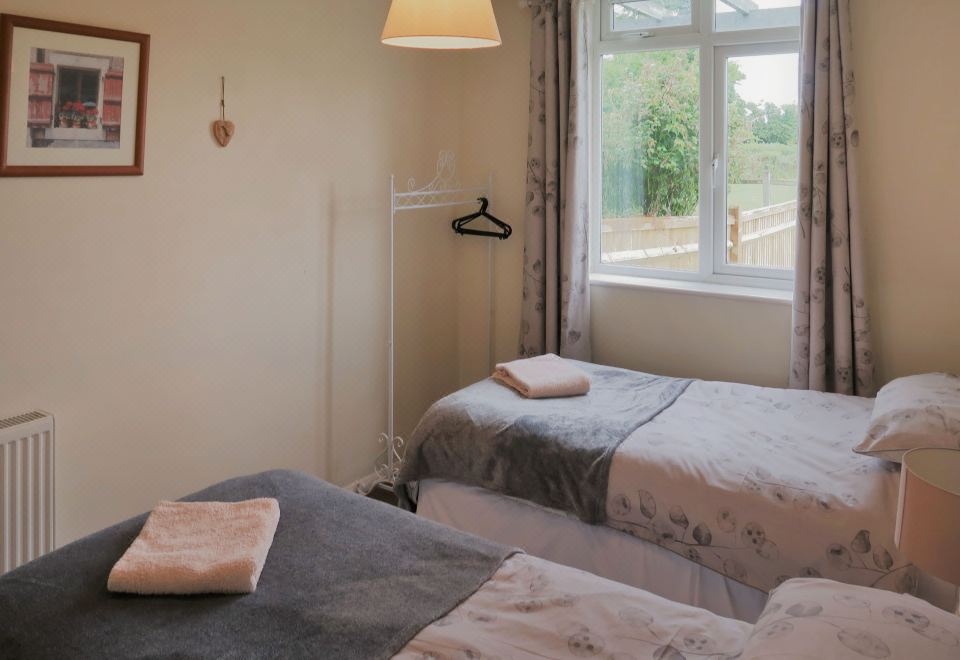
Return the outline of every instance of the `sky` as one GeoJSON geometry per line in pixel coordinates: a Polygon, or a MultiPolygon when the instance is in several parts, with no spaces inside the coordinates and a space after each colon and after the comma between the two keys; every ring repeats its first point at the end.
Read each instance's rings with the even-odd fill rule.
{"type": "MultiPolygon", "coordinates": [[[[758,7],[758,9],[766,9],[788,7],[795,7],[800,5],[800,0],[754,0],[758,7]]],[[[717,9],[718,13],[733,11],[735,10],[733,8],[723,3],[722,0],[717,0],[717,9]]]]}
{"type": "Polygon", "coordinates": [[[798,98],[798,54],[785,54],[753,56],[730,58],[738,63],[746,78],[737,84],[737,90],[741,97],[747,101],[758,103],[765,101],[774,103],[778,105],[797,104],[798,98]]]}
{"type": "MultiPolygon", "coordinates": [[[[747,77],[736,86],[742,98],[755,103],[766,101],[781,105],[798,103],[798,59],[796,54],[790,55],[776,55],[736,58],[747,77]]],[[[768,9],[786,7],[796,7],[800,5],[800,0],[754,0],[760,9],[768,9]]],[[[729,6],[724,4],[721,0],[717,0],[717,13],[735,11],[729,6]]]]}

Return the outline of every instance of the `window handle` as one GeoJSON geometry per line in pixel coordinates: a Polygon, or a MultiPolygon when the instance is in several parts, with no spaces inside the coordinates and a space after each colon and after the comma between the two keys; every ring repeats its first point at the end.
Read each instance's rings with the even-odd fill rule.
{"type": "Polygon", "coordinates": [[[717,179],[719,168],[719,155],[714,155],[712,162],[712,174],[713,172],[712,181],[713,187],[715,190],[718,186],[717,179]]]}

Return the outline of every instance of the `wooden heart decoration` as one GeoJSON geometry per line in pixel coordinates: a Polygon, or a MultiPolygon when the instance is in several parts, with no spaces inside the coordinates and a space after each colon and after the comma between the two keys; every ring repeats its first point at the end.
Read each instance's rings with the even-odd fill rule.
{"type": "Polygon", "coordinates": [[[235,126],[232,121],[222,120],[218,120],[213,123],[213,134],[218,143],[223,147],[227,146],[235,133],[235,126]]]}

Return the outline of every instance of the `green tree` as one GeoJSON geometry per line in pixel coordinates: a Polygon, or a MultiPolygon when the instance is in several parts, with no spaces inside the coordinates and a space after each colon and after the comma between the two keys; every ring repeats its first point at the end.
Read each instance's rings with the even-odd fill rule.
{"type": "MultiPolygon", "coordinates": [[[[602,134],[603,217],[654,216],[682,216],[695,214],[699,202],[700,114],[700,86],[699,57],[696,48],[609,55],[603,61],[602,134]]],[[[775,179],[796,179],[798,114],[796,105],[755,104],[745,101],[737,92],[737,84],[745,77],[736,61],[730,60],[727,72],[727,100],[728,177],[731,183],[760,181],[768,170],[775,179]]]]}
{"type": "Polygon", "coordinates": [[[798,137],[798,108],[794,104],[782,106],[767,102],[761,106],[753,103],[747,105],[748,119],[754,136],[757,142],[765,144],[781,144],[796,145],[798,137]]]}
{"type": "Polygon", "coordinates": [[[651,215],[688,215],[694,213],[698,205],[699,158],[699,58],[696,49],[631,53],[612,56],[604,61],[603,142],[604,213],[609,218],[636,214],[651,215]]]}

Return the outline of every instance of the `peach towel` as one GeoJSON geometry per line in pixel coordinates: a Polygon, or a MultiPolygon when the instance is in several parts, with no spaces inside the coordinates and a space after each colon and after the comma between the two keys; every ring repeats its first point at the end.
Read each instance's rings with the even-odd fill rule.
{"type": "Polygon", "coordinates": [[[167,594],[248,593],[255,591],[279,521],[279,504],[275,498],[260,498],[237,502],[181,502],[161,501],[150,514],[141,532],[109,573],[108,591],[149,595],[167,594]]]}
{"type": "Polygon", "coordinates": [[[588,374],[553,353],[540,356],[498,364],[493,375],[495,379],[515,389],[527,398],[547,398],[583,395],[590,391],[590,379],[588,374]]]}

